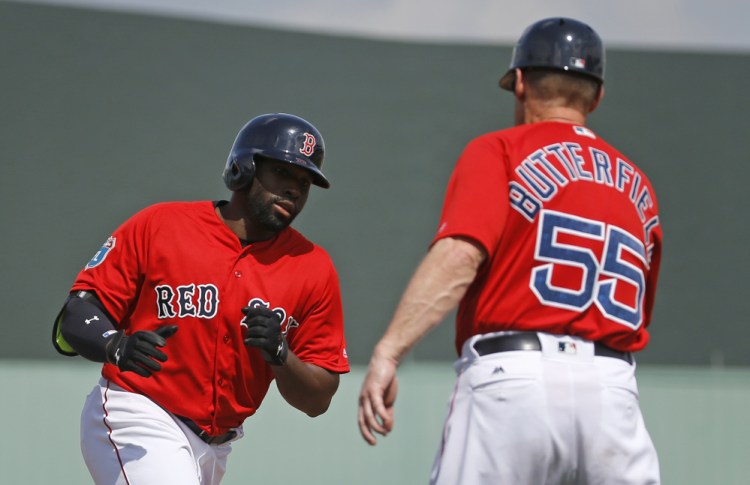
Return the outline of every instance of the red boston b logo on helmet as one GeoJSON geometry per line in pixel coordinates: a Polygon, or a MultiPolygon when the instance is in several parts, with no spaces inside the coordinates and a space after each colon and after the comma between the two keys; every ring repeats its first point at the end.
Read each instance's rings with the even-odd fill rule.
{"type": "Polygon", "coordinates": [[[305,139],[303,146],[300,150],[301,153],[309,157],[313,154],[316,144],[316,140],[313,135],[308,133],[304,133],[305,139]]]}

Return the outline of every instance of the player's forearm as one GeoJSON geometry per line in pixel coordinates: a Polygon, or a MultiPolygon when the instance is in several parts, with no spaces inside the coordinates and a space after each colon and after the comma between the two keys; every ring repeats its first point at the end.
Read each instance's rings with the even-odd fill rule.
{"type": "Polygon", "coordinates": [[[339,375],[317,366],[303,362],[290,352],[286,363],[282,366],[272,366],[280,394],[289,404],[313,418],[326,412],[339,384],[339,375]]]}
{"type": "Polygon", "coordinates": [[[99,306],[95,303],[93,298],[85,299],[74,297],[68,301],[61,316],[60,327],[62,335],[72,348],[84,358],[97,362],[107,362],[107,346],[112,339],[115,332],[114,324],[99,306]]]}
{"type": "Polygon", "coordinates": [[[458,304],[475,278],[479,267],[485,257],[484,252],[475,244],[461,239],[448,238],[436,241],[415,272],[404,293],[387,330],[375,349],[374,354],[380,357],[400,362],[413,346],[442,321],[458,304]]]}

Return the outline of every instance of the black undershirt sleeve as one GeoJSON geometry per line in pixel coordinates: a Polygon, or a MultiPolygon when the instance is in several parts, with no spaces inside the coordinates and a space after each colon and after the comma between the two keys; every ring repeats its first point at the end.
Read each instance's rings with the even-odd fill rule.
{"type": "Polygon", "coordinates": [[[96,297],[79,298],[73,295],[67,302],[63,311],[60,327],[62,335],[69,345],[84,358],[97,362],[107,362],[107,345],[117,333],[114,323],[100,306],[96,297]]]}

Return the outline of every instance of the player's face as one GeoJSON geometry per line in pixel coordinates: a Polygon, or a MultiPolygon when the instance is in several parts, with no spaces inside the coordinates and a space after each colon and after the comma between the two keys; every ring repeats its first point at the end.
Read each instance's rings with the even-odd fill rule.
{"type": "Polygon", "coordinates": [[[266,229],[276,232],[283,230],[290,225],[303,208],[307,200],[312,182],[312,177],[309,171],[289,163],[271,160],[263,160],[256,163],[256,174],[249,195],[250,210],[254,217],[255,221],[266,229]]]}

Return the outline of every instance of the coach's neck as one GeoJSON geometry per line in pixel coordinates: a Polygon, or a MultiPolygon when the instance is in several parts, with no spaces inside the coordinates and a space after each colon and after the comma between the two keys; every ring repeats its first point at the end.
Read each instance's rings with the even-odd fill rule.
{"type": "Polygon", "coordinates": [[[585,125],[588,114],[594,111],[598,106],[604,94],[604,87],[600,86],[595,100],[585,110],[576,105],[572,105],[564,98],[543,99],[536,95],[533,88],[525,81],[522,69],[516,69],[516,77],[514,89],[515,99],[515,124],[518,125],[550,121],[562,122],[579,125],[585,125]]]}

